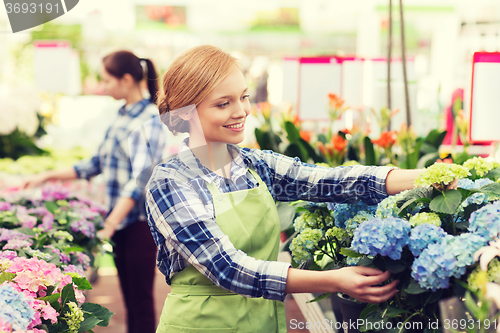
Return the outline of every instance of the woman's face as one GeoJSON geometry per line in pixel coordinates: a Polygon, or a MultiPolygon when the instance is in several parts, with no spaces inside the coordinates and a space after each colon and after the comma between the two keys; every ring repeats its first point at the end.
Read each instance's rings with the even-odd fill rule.
{"type": "Polygon", "coordinates": [[[106,70],[103,65],[100,72],[102,86],[106,94],[112,97],[117,100],[125,98],[126,90],[122,80],[110,74],[106,70]]]}
{"type": "Polygon", "coordinates": [[[207,142],[219,142],[237,144],[244,140],[244,127],[245,121],[251,110],[249,99],[247,92],[248,88],[243,75],[238,67],[235,65],[229,76],[218,85],[197,107],[198,116],[200,121],[204,137],[207,142]]]}

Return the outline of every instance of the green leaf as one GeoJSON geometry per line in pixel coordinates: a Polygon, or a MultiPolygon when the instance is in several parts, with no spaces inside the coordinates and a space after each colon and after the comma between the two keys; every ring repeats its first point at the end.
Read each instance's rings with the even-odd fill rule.
{"type": "Polygon", "coordinates": [[[78,333],[83,333],[87,332],[93,328],[101,322],[101,320],[95,316],[93,315],[91,315],[87,317],[80,323],[80,329],[79,327],[78,333]]]}
{"type": "MultiPolygon", "coordinates": [[[[414,203],[417,199],[413,198],[414,199],[411,199],[405,202],[400,208],[398,212],[398,214],[400,217],[403,212],[404,214],[404,210],[409,206],[414,203]]],[[[404,215],[406,215],[405,213],[404,215]]]]}
{"type": "Polygon", "coordinates": [[[72,280],[79,290],[91,290],[92,288],[92,286],[85,276],[80,278],[78,277],[73,277],[72,280]]]}
{"type": "Polygon", "coordinates": [[[32,236],[36,236],[36,233],[30,228],[15,228],[14,230],[27,235],[32,236]]]}
{"type": "Polygon", "coordinates": [[[498,183],[492,183],[481,186],[479,189],[476,190],[479,192],[494,196],[500,196],[500,184],[498,183]]]}
{"type": "Polygon", "coordinates": [[[285,149],[284,154],[291,157],[297,157],[303,162],[307,162],[308,158],[308,154],[306,149],[298,142],[296,143],[293,143],[289,144],[287,148],[285,149]]]}
{"type": "Polygon", "coordinates": [[[408,311],[407,311],[390,306],[388,306],[386,310],[385,315],[386,316],[390,318],[394,318],[399,316],[400,315],[404,313],[408,313],[408,311]]]}
{"type": "Polygon", "coordinates": [[[349,248],[341,248],[340,253],[341,254],[345,256],[353,258],[357,258],[363,256],[363,254],[360,254],[353,250],[349,248]]]}
{"type": "Polygon", "coordinates": [[[325,163],[326,161],[325,157],[322,154],[318,155],[312,146],[306,141],[301,138],[300,139],[299,141],[306,150],[309,156],[313,161],[314,163],[318,163],[322,162],[325,163]]]}
{"type": "Polygon", "coordinates": [[[438,130],[434,129],[429,132],[429,133],[425,139],[425,143],[426,142],[432,145],[437,149],[439,148],[447,134],[447,131],[443,131],[441,132],[438,130]]]}
{"type": "Polygon", "coordinates": [[[365,165],[376,165],[375,154],[373,143],[369,137],[365,137],[364,139],[365,153],[365,165]]]}
{"type": "Polygon", "coordinates": [[[471,157],[467,152],[463,152],[461,153],[453,159],[455,161],[452,161],[456,164],[462,165],[464,162],[471,158],[471,157]]]}
{"type": "Polygon", "coordinates": [[[419,294],[424,293],[430,291],[428,290],[420,287],[420,286],[417,281],[416,281],[412,278],[408,286],[404,291],[409,294],[419,294]]]}
{"type": "Polygon", "coordinates": [[[66,247],[64,249],[64,253],[70,254],[68,253],[72,252],[85,252],[85,248],[81,247],[82,246],[78,246],[72,245],[74,246],[66,247]]]}
{"type": "Polygon", "coordinates": [[[486,177],[494,181],[496,181],[500,176],[500,167],[489,171],[486,175],[485,177],[486,177]]]}
{"type": "Polygon", "coordinates": [[[292,122],[288,121],[286,121],[284,125],[285,125],[285,129],[287,134],[287,140],[288,138],[289,142],[293,142],[295,143],[299,141],[301,137],[300,138],[300,134],[296,127],[292,122]]]}
{"type": "Polygon", "coordinates": [[[69,302],[73,302],[77,304],[78,304],[75,295],[73,285],[70,283],[69,283],[62,289],[61,296],[61,303],[63,307],[69,302]]]}
{"type": "Polygon", "coordinates": [[[417,168],[421,169],[429,166],[435,162],[439,157],[439,152],[431,152],[433,153],[428,153],[419,158],[418,162],[417,163],[417,168]]]}
{"type": "Polygon", "coordinates": [[[109,324],[110,318],[115,314],[111,312],[111,311],[104,307],[98,304],[92,303],[84,303],[81,307],[82,311],[87,312],[92,314],[101,320],[98,325],[101,326],[106,326],[109,324]]]}
{"type": "Polygon", "coordinates": [[[386,261],[386,266],[389,271],[394,274],[400,273],[404,271],[406,268],[406,264],[401,260],[393,260],[389,258],[387,258],[386,261]]]}
{"type": "Polygon", "coordinates": [[[323,134],[319,134],[317,137],[317,141],[322,142],[324,144],[326,144],[327,140],[325,135],[323,134]]]}
{"type": "Polygon", "coordinates": [[[14,279],[16,275],[16,273],[2,272],[4,273],[0,274],[0,285],[7,281],[10,281],[14,279]]]}
{"type": "Polygon", "coordinates": [[[60,293],[56,293],[51,295],[39,298],[37,299],[43,300],[47,302],[57,311],[61,310],[60,309],[59,298],[61,295],[60,293]]]}
{"type": "Polygon", "coordinates": [[[482,315],[481,310],[469,291],[467,291],[465,295],[464,303],[468,311],[470,311],[474,318],[478,319],[482,319],[482,315]]]}
{"type": "Polygon", "coordinates": [[[315,298],[306,302],[307,303],[311,303],[316,302],[327,298],[332,294],[330,293],[324,293],[315,298]]]}
{"type": "Polygon", "coordinates": [[[50,212],[50,213],[55,214],[55,212],[58,208],[58,205],[54,202],[50,201],[46,201],[45,204],[46,209],[50,212]]]}
{"type": "Polygon", "coordinates": [[[376,311],[379,309],[379,305],[377,304],[369,303],[361,312],[359,316],[362,319],[366,318],[371,312],[376,311]]]}
{"type": "Polygon", "coordinates": [[[449,214],[454,214],[461,203],[462,197],[460,192],[456,190],[448,190],[442,194],[438,195],[430,202],[429,208],[435,212],[449,214]]]}

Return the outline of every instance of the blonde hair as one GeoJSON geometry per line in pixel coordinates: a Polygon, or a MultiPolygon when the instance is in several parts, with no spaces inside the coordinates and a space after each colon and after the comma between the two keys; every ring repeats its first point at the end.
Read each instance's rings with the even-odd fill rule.
{"type": "Polygon", "coordinates": [[[171,110],[176,110],[191,105],[198,106],[213,89],[229,75],[236,63],[236,58],[214,46],[208,45],[202,45],[190,49],[185,52],[176,58],[163,76],[162,81],[162,86],[158,100],[158,107],[161,119],[175,136],[178,133],[189,132],[189,123],[178,116],[172,116],[171,110]]]}

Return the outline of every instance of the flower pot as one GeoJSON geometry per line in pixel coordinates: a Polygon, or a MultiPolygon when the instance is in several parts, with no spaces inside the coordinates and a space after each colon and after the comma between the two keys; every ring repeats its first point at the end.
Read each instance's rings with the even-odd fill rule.
{"type": "MultiPolygon", "coordinates": [[[[359,333],[356,323],[361,313],[367,304],[353,301],[350,297],[346,295],[341,293],[337,293],[337,297],[332,299],[332,308],[333,306],[333,300],[337,299],[340,304],[340,309],[342,316],[343,327],[344,333],[359,333]]],[[[340,318],[337,318],[338,321],[340,318]]]]}

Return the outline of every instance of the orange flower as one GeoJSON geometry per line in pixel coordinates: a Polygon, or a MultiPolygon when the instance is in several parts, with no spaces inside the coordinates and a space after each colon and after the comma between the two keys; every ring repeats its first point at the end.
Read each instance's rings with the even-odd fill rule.
{"type": "Polygon", "coordinates": [[[302,131],[299,131],[300,136],[304,141],[309,142],[310,140],[312,135],[310,131],[300,130],[302,131]]]}
{"type": "Polygon", "coordinates": [[[265,119],[270,119],[272,110],[272,106],[270,103],[266,102],[262,102],[258,103],[257,107],[260,111],[262,115],[263,115],[265,119]]]}
{"type": "Polygon", "coordinates": [[[376,140],[371,141],[384,149],[387,149],[391,147],[396,141],[397,136],[395,131],[383,131],[381,134],[380,138],[376,140]]]}
{"type": "Polygon", "coordinates": [[[331,93],[328,94],[328,95],[330,107],[334,108],[335,109],[341,109],[343,106],[345,101],[339,96],[335,94],[331,93]]]}
{"type": "Polygon", "coordinates": [[[449,164],[453,164],[453,160],[450,158],[446,158],[442,160],[440,159],[437,160],[436,163],[442,163],[449,164]]]}
{"type": "Polygon", "coordinates": [[[332,138],[332,141],[333,147],[336,151],[340,152],[344,150],[344,149],[347,145],[347,140],[345,140],[342,136],[338,135],[337,135],[332,138]]]}

